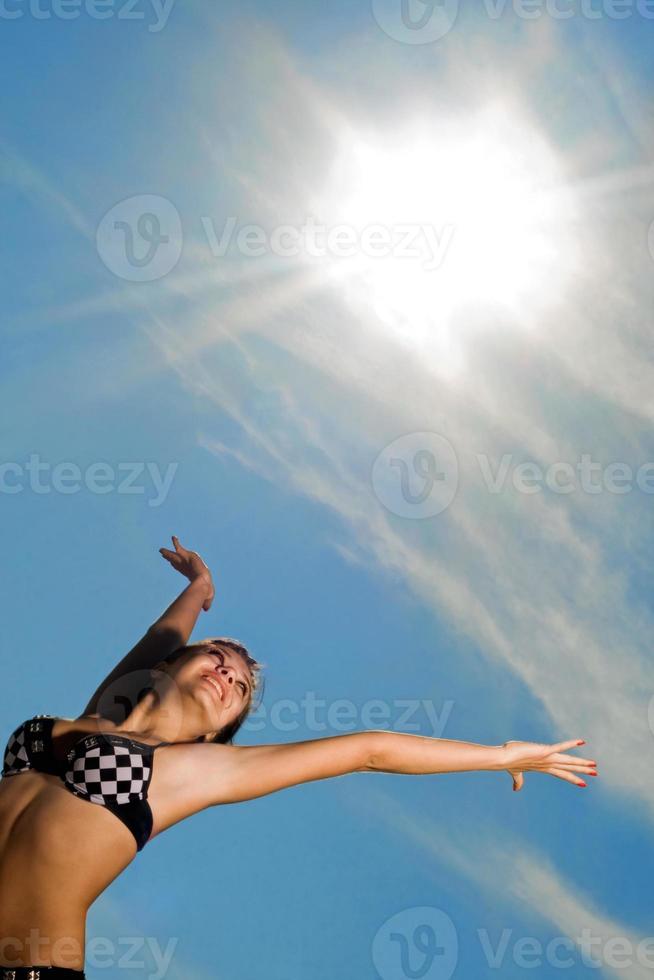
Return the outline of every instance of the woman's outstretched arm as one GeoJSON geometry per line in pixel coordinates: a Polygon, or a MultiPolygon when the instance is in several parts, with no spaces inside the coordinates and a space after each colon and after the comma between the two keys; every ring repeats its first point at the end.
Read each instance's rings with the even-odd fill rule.
{"type": "Polygon", "coordinates": [[[524,771],[537,771],[552,775],[578,785],[586,785],[575,773],[595,774],[595,761],[569,755],[568,750],[584,743],[579,739],[550,745],[522,742],[508,742],[503,745],[489,746],[416,735],[383,731],[364,731],[298,742],[250,746],[210,744],[176,745],[168,750],[177,754],[177,765],[171,769],[172,784],[169,788],[181,817],[210,806],[249,800],[298,784],[358,772],[381,772],[421,775],[477,771],[509,772],[516,789],[521,789],[524,771]]]}
{"type": "Polygon", "coordinates": [[[86,715],[97,714],[101,697],[107,689],[111,687],[111,705],[102,705],[104,710],[113,709],[121,700],[121,694],[115,683],[121,679],[149,670],[166,657],[187,644],[201,611],[210,609],[215,592],[210,571],[198,554],[182,547],[178,539],[172,536],[175,551],[163,548],[159,552],[178,571],[189,579],[189,584],[154,623],[148,629],[144,635],[102,682],[91,697],[82,714],[86,715]]]}
{"type": "Polygon", "coordinates": [[[522,789],[524,771],[535,771],[553,775],[582,787],[586,785],[574,772],[596,776],[596,763],[592,760],[581,759],[567,754],[568,750],[585,744],[581,738],[552,745],[514,741],[497,746],[486,746],[473,743],[381,731],[373,733],[375,737],[369,769],[373,771],[407,774],[433,774],[476,771],[506,771],[512,776],[515,790],[522,789]]]}

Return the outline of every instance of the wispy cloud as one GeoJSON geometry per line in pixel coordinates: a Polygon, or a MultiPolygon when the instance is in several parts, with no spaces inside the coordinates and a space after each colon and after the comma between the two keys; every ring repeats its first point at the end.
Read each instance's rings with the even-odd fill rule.
{"type": "Polygon", "coordinates": [[[85,237],[90,239],[94,238],[95,230],[78,207],[49,177],[22,154],[5,141],[0,140],[0,182],[8,183],[26,195],[28,199],[40,208],[44,206],[54,212],[85,237]]]}
{"type": "MultiPolygon", "coordinates": [[[[213,309],[192,307],[184,330],[167,326],[164,313],[143,322],[144,328],[183,383],[237,423],[242,435],[230,445],[207,430],[200,440],[211,451],[232,456],[261,475],[330,509],[343,520],[344,536],[337,548],[401,579],[443,620],[473,639],[490,661],[520,676],[550,714],[553,738],[584,736],[601,762],[604,787],[629,792],[654,806],[654,786],[645,770],[623,760],[649,756],[653,742],[646,710],[654,688],[654,669],[649,652],[654,619],[638,591],[637,574],[652,572],[646,541],[651,528],[650,497],[635,487],[630,493],[520,493],[510,485],[493,495],[485,484],[480,456],[493,471],[503,460],[577,464],[586,452],[603,465],[620,461],[637,468],[654,448],[643,421],[651,419],[654,370],[643,354],[651,303],[652,259],[648,252],[641,213],[654,213],[654,192],[634,150],[633,128],[640,116],[631,106],[628,136],[616,123],[616,92],[610,102],[594,89],[590,94],[597,123],[560,157],[578,199],[575,226],[567,229],[583,259],[577,280],[566,282],[559,299],[540,311],[526,309],[523,317],[469,308],[457,318],[454,335],[464,354],[464,369],[455,379],[442,372],[438,330],[418,349],[376,316],[366,292],[347,279],[321,281],[305,266],[272,289],[253,285],[213,309]],[[380,449],[405,432],[435,430],[450,439],[459,460],[459,491],[448,511],[429,521],[404,520],[386,512],[373,493],[369,470],[380,449]],[[584,183],[592,154],[607,168],[584,183]],[[637,185],[639,209],[627,203],[637,185]]],[[[349,95],[336,91],[306,100],[300,91],[293,114],[279,97],[293,71],[288,54],[270,42],[259,82],[256,123],[267,148],[259,171],[250,154],[243,163],[244,183],[261,188],[262,220],[290,221],[298,212],[297,198],[311,198],[310,176],[289,168],[290,155],[314,138],[322,153],[347,111],[349,95]]],[[[532,76],[556,55],[561,66],[559,99],[579,85],[574,53],[546,32],[545,56],[529,65],[532,76]]],[[[527,100],[520,111],[535,131],[547,126],[527,100]]],[[[458,77],[478,53],[459,49],[458,77]]],[[[541,53],[542,29],[530,41],[535,56],[541,53]]],[[[519,69],[511,78],[515,91],[522,91],[519,69]]],[[[395,78],[387,60],[388,85],[395,78]]]]}
{"type": "Polygon", "coordinates": [[[576,952],[557,950],[551,955],[560,960],[573,957],[573,962],[592,964],[605,976],[644,980],[651,975],[650,954],[644,944],[652,938],[638,935],[622,923],[599,910],[593,901],[541,856],[529,851],[519,839],[504,840],[500,846],[494,838],[486,838],[462,820],[458,827],[446,826],[403,805],[392,795],[368,786],[365,793],[348,794],[349,805],[372,816],[417,845],[439,870],[444,865],[485,893],[506,924],[506,936],[491,934],[483,920],[466,925],[466,930],[474,931],[484,954],[490,959],[510,957],[509,942],[512,946],[521,938],[528,923],[538,919],[557,931],[556,936],[568,938],[577,948],[576,952]]]}

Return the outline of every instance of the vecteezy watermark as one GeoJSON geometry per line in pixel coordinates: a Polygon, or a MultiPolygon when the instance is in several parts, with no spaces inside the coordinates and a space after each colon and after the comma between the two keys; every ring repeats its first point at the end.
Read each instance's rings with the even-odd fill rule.
{"type": "Polygon", "coordinates": [[[88,940],[83,948],[76,937],[58,937],[53,940],[36,928],[31,928],[27,939],[8,936],[0,936],[0,960],[11,970],[11,964],[20,965],[42,962],[50,958],[62,966],[69,964],[72,969],[79,968],[74,965],[83,962],[88,966],[99,969],[116,968],[140,969],[148,980],[163,980],[169,969],[174,951],[179,941],[178,937],[171,937],[163,950],[157,937],[142,936],[122,936],[116,939],[100,936],[96,936],[88,940]],[[137,955],[145,953],[146,959],[133,959],[137,955]]]}
{"type": "MultiPolygon", "coordinates": [[[[424,272],[434,272],[442,266],[455,234],[454,225],[446,223],[439,227],[426,223],[367,224],[361,227],[345,223],[329,225],[320,222],[311,214],[299,225],[281,224],[268,229],[260,225],[241,223],[236,216],[228,216],[219,228],[210,216],[200,216],[200,224],[212,257],[221,259],[234,254],[248,258],[276,257],[284,259],[323,260],[369,259],[374,260],[393,259],[419,262],[424,272]]],[[[150,282],[163,278],[177,266],[183,250],[182,224],[178,210],[167,198],[154,195],[137,195],[117,203],[101,218],[96,235],[96,246],[102,261],[115,276],[129,281],[150,282]]]]}
{"type": "MultiPolygon", "coordinates": [[[[383,448],[371,467],[371,483],[375,495],[388,511],[400,517],[417,520],[433,517],[445,510],[455,498],[458,487],[458,460],[453,445],[443,436],[435,432],[425,431],[404,435],[383,448]]],[[[625,495],[637,489],[646,494],[654,495],[654,461],[645,461],[636,467],[622,461],[599,462],[589,453],[582,453],[577,461],[555,461],[549,464],[542,464],[532,460],[515,460],[513,454],[507,453],[496,459],[484,454],[474,454],[483,486],[488,493],[498,495],[511,488],[519,494],[532,495],[548,491],[560,495],[569,495],[573,493],[625,495]]]]}
{"type": "MultiPolygon", "coordinates": [[[[400,732],[428,734],[442,738],[455,704],[452,699],[444,701],[439,709],[432,700],[425,698],[370,699],[359,705],[350,699],[340,698],[330,700],[318,697],[315,691],[309,690],[300,699],[286,698],[278,699],[269,705],[261,703],[249,713],[243,724],[243,729],[258,733],[266,729],[285,733],[302,730],[318,733],[385,729],[400,732]]],[[[152,667],[122,674],[102,691],[95,709],[100,717],[110,720],[110,725],[124,723],[149,690],[155,692],[160,712],[165,712],[162,718],[177,719],[183,714],[184,702],[182,692],[174,679],[162,667],[163,662],[152,667]]]]}
{"type": "Polygon", "coordinates": [[[150,282],[163,278],[176,267],[182,254],[183,240],[181,218],[175,206],[167,199],[156,195],[146,194],[131,197],[115,204],[101,219],[96,234],[96,244],[98,253],[107,268],[119,278],[135,282],[150,282]]]}
{"type": "Polygon", "coordinates": [[[567,20],[578,17],[590,20],[624,20],[636,15],[650,20],[654,19],[654,0],[483,0],[485,10],[490,19],[499,19],[508,10],[515,14],[518,18],[526,20],[537,20],[544,16],[557,20],[567,20]]]}
{"type": "Polygon", "coordinates": [[[421,519],[433,517],[446,509],[454,499],[458,486],[458,460],[452,444],[443,436],[434,432],[427,431],[406,434],[386,446],[373,462],[371,473],[371,481],[374,492],[380,502],[395,515],[411,519],[421,519]]]}
{"type": "Polygon", "coordinates": [[[111,493],[144,495],[147,488],[138,482],[146,471],[155,495],[148,500],[148,507],[158,507],[164,502],[168,494],[179,463],[168,463],[164,474],[156,462],[121,462],[115,467],[105,462],[92,462],[83,471],[75,462],[63,461],[53,464],[42,460],[38,453],[30,454],[28,462],[6,461],[0,462],[0,494],[14,495],[28,490],[39,495],[47,495],[53,493],[68,495],[79,493],[83,487],[93,494],[104,495],[111,493]]]}
{"type": "Polygon", "coordinates": [[[583,928],[578,936],[555,936],[545,943],[536,937],[526,936],[515,937],[515,929],[504,928],[497,939],[492,940],[487,929],[478,929],[477,933],[482,951],[489,967],[497,970],[505,968],[507,957],[515,967],[532,971],[544,966],[557,969],[567,970],[580,965],[594,969],[607,969],[612,970],[627,969],[639,966],[650,970],[654,969],[654,937],[644,938],[637,943],[625,936],[598,936],[589,928],[583,928]]]}
{"type": "MultiPolygon", "coordinates": [[[[459,10],[459,0],[372,0],[373,15],[378,24],[387,36],[402,43],[415,45],[434,43],[448,34],[457,22],[459,10]]],[[[622,20],[637,16],[647,20],[654,20],[654,0],[482,0],[481,7],[490,20],[498,20],[508,12],[518,18],[529,21],[547,17],[556,20],[567,20],[578,17],[588,20],[622,20]]]]}
{"type": "Polygon", "coordinates": [[[442,910],[427,906],[406,909],[392,916],[380,928],[372,941],[372,957],[375,968],[381,980],[450,980],[457,968],[459,947],[457,931],[451,918],[442,910]]]}
{"type": "MultiPolygon", "coordinates": [[[[546,941],[517,933],[513,928],[505,928],[493,936],[486,928],[476,928],[475,933],[481,953],[489,969],[501,971],[504,977],[508,966],[532,972],[544,966],[567,971],[580,966],[597,970],[620,970],[637,968],[654,969],[654,936],[635,941],[626,936],[596,935],[591,928],[582,928],[577,935],[555,936],[546,941]]],[[[452,919],[441,909],[427,906],[404,909],[387,919],[377,932],[372,943],[372,960],[381,980],[450,980],[458,964],[459,935],[452,919]]]]}
{"type": "Polygon", "coordinates": [[[333,259],[347,259],[361,257],[372,259],[419,259],[425,272],[434,271],[441,267],[454,236],[455,229],[452,224],[444,224],[441,228],[425,223],[370,224],[359,227],[346,223],[326,225],[310,215],[299,225],[282,224],[267,230],[256,224],[239,225],[236,216],[228,217],[219,233],[211,219],[205,216],[201,220],[213,257],[224,257],[233,246],[240,255],[257,258],[270,254],[283,258],[333,259]]]}
{"type": "Polygon", "coordinates": [[[477,454],[476,458],[487,490],[493,494],[500,494],[506,489],[508,475],[511,471],[511,484],[518,493],[531,495],[542,492],[546,488],[554,493],[567,495],[580,490],[585,493],[595,495],[605,492],[618,495],[629,493],[636,487],[644,493],[654,494],[654,462],[646,461],[635,470],[628,463],[615,461],[604,464],[594,461],[591,454],[583,453],[577,462],[557,461],[545,467],[534,461],[523,461],[513,466],[513,454],[504,454],[498,464],[494,464],[486,454],[477,454]]]}
{"type": "Polygon", "coordinates": [[[316,697],[316,692],[309,691],[298,701],[290,698],[280,699],[268,706],[262,704],[250,714],[244,723],[244,729],[259,732],[269,727],[275,731],[288,732],[300,730],[344,732],[384,728],[404,732],[422,732],[426,726],[434,737],[442,737],[454,706],[454,700],[445,701],[439,711],[433,701],[426,699],[371,699],[358,706],[351,700],[342,698],[331,701],[316,697]],[[429,726],[423,725],[426,717],[429,726]]]}
{"type": "Polygon", "coordinates": [[[147,29],[151,33],[157,33],[164,29],[169,19],[175,0],[0,0],[0,20],[18,20],[27,16],[39,21],[55,19],[62,20],[75,20],[82,16],[95,20],[105,20],[113,18],[118,20],[141,21],[149,20],[147,29]]]}
{"type": "Polygon", "coordinates": [[[459,0],[372,0],[372,8],[375,19],[383,31],[392,39],[403,43],[416,45],[432,43],[440,39],[450,32],[455,25],[459,11],[459,0]]]}

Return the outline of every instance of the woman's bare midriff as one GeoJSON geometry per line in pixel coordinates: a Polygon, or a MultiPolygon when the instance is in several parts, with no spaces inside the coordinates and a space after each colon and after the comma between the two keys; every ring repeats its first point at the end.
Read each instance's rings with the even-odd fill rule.
{"type": "MultiPolygon", "coordinates": [[[[90,905],[129,864],[138,853],[134,836],[122,821],[103,806],[77,798],[64,787],[58,776],[32,770],[0,779],[0,966],[49,965],[84,970],[86,916],[90,905]]],[[[173,759],[165,756],[176,746],[163,746],[155,751],[152,777],[148,796],[153,815],[153,837],[175,821],[172,811],[167,820],[167,785],[173,759]]],[[[63,758],[73,741],[98,728],[97,719],[58,719],[52,729],[57,758],[63,758]]],[[[110,723],[102,723],[101,731],[120,732],[120,728],[110,723]]]]}

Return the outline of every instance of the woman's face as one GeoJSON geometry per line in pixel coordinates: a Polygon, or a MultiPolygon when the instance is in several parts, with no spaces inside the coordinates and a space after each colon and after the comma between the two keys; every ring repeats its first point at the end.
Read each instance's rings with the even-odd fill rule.
{"type": "Polygon", "coordinates": [[[167,674],[174,680],[176,688],[183,698],[192,698],[206,720],[206,736],[213,736],[220,730],[238,718],[251,701],[253,684],[252,675],[243,657],[228,647],[221,647],[220,643],[211,641],[192,646],[187,653],[168,667],[167,674]]]}

